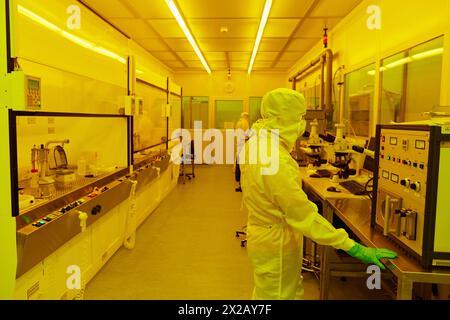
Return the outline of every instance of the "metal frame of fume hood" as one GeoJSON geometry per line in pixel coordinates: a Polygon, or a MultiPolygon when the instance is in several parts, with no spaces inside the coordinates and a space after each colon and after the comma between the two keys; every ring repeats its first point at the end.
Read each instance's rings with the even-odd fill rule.
{"type": "Polygon", "coordinates": [[[10,160],[11,182],[11,200],[12,216],[16,218],[19,214],[19,203],[18,190],[19,186],[18,179],[17,145],[17,125],[16,118],[21,116],[38,117],[61,117],[94,118],[122,118],[127,119],[127,167],[130,167],[133,162],[132,158],[133,156],[133,146],[130,140],[133,135],[133,117],[127,115],[83,113],[46,112],[42,111],[27,111],[8,109],[9,127],[10,160]]]}

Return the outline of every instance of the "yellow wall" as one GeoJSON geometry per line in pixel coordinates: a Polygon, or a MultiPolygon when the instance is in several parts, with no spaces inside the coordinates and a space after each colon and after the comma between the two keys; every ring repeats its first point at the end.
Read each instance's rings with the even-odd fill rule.
{"type": "Polygon", "coordinates": [[[206,71],[198,73],[179,73],[175,74],[175,80],[183,87],[183,96],[209,96],[209,123],[213,128],[215,121],[214,112],[215,100],[244,100],[244,110],[248,112],[248,99],[252,96],[262,96],[269,91],[281,87],[286,87],[287,74],[283,73],[253,73],[249,75],[245,72],[232,72],[229,80],[227,76],[227,72],[214,72],[210,75],[206,71]],[[230,93],[226,88],[230,85],[234,89],[230,93]]]}
{"type": "MultiPolygon", "coordinates": [[[[213,72],[209,75],[206,71],[194,73],[179,73],[175,74],[175,81],[181,85],[183,89],[183,96],[209,96],[209,125],[202,124],[204,129],[215,127],[215,100],[243,100],[243,110],[249,112],[249,97],[261,97],[268,91],[281,87],[286,87],[287,74],[283,73],[251,73],[249,76],[247,72],[231,72],[231,78],[229,79],[226,72],[213,72]],[[227,91],[230,86],[233,91],[227,91]]],[[[220,130],[224,138],[222,154],[224,163],[226,161],[227,153],[227,149],[225,130],[220,130]]],[[[202,145],[204,151],[211,142],[205,140],[202,145]]],[[[194,132],[190,129],[191,138],[194,139],[194,132]]],[[[230,154],[231,159],[235,158],[230,154]]],[[[235,123],[239,120],[235,118],[235,123]]]]}
{"type": "MultiPolygon", "coordinates": [[[[333,65],[333,73],[340,65],[345,65],[345,73],[349,72],[382,59],[403,50],[416,45],[440,35],[445,35],[444,44],[443,70],[441,88],[441,105],[450,105],[449,89],[450,67],[450,39],[449,35],[450,29],[450,0],[435,0],[431,1],[415,0],[410,1],[398,0],[365,0],[335,27],[329,34],[329,46],[336,55],[333,65]],[[367,26],[367,20],[370,16],[366,11],[370,5],[378,5],[381,9],[381,30],[369,30],[367,26]]],[[[322,52],[322,43],[320,42],[307,53],[289,72],[289,76],[292,76],[322,52]]],[[[377,71],[375,88],[374,105],[374,119],[376,121],[379,97],[378,73],[377,71]]]]}
{"type": "MultiPolygon", "coordinates": [[[[167,78],[173,79],[172,70],[163,65],[143,49],[120,33],[76,1],[64,0],[10,0],[12,11],[12,56],[17,58],[23,73],[41,78],[42,98],[42,111],[98,113],[118,114],[118,108],[122,106],[127,86],[127,67],[124,59],[131,54],[136,60],[137,76],[155,85],[166,86],[167,78]],[[68,15],[65,10],[71,5],[78,5],[81,10],[81,28],[77,30],[69,29],[67,23],[68,15]]],[[[122,218],[128,211],[128,202],[124,202],[112,210],[111,215],[95,224],[81,237],[76,237],[36,267],[37,272],[30,271],[15,281],[16,250],[15,245],[16,239],[15,220],[11,215],[10,205],[5,205],[0,216],[0,231],[2,257],[9,264],[2,264],[0,275],[0,298],[12,298],[14,281],[16,297],[25,298],[28,289],[41,279],[43,298],[57,299],[63,297],[65,280],[64,268],[58,269],[59,283],[55,283],[54,272],[58,261],[62,263],[86,254],[87,237],[98,245],[95,252],[88,252],[92,259],[92,277],[106,261],[102,257],[110,257],[122,243],[124,223],[122,218]],[[74,250],[66,250],[68,245],[74,250]]],[[[95,146],[83,144],[83,140],[88,141],[93,127],[106,133],[111,129],[111,125],[94,123],[83,127],[66,125],[57,119],[53,126],[44,118],[35,124],[24,118],[17,128],[22,134],[20,167],[29,168],[29,156],[31,144],[38,143],[68,135],[75,135],[71,148],[95,148],[95,146]],[[56,130],[56,134],[46,134],[48,126],[56,130]]],[[[171,166],[154,182],[158,187],[160,197],[151,202],[153,209],[177,183],[177,170],[171,166]]],[[[106,149],[108,145],[118,145],[117,140],[124,141],[125,131],[115,128],[114,134],[109,134],[110,140],[102,142],[106,149]]],[[[9,204],[9,179],[4,179],[2,202],[9,204]]],[[[1,115],[2,128],[6,129],[6,110],[1,115]]],[[[179,93],[181,88],[174,82],[171,87],[174,92],[179,93]]],[[[77,159],[75,150],[71,150],[71,164],[77,159]]],[[[151,213],[147,211],[139,213],[142,219],[151,213]]],[[[8,162],[8,158],[2,158],[3,163],[8,162]]],[[[123,163],[123,157],[117,161],[123,163]]]]}

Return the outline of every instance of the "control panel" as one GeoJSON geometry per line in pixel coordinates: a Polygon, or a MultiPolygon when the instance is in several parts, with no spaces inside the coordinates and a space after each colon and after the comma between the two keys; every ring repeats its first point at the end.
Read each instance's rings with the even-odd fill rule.
{"type": "MultiPolygon", "coordinates": [[[[33,207],[16,217],[18,262],[17,276],[20,276],[82,231],[80,224],[80,213],[87,213],[86,226],[90,225],[102,217],[128,198],[130,194],[131,186],[130,180],[125,177],[122,177],[111,181],[105,185],[93,188],[88,194],[75,199],[76,194],[84,193],[85,188],[83,187],[76,191],[73,197],[69,194],[63,196],[47,202],[39,206],[33,207]],[[69,198],[73,198],[71,202],[64,202],[69,198]]],[[[87,185],[86,188],[91,189],[87,185]]]]}
{"type": "Polygon", "coordinates": [[[38,228],[55,219],[56,219],[64,214],[69,211],[77,207],[85,202],[85,200],[84,199],[80,199],[66,206],[62,207],[62,208],[47,215],[43,217],[39,220],[31,224],[35,227],[38,228]]]}
{"type": "Polygon", "coordinates": [[[40,109],[41,107],[41,80],[38,78],[29,76],[25,76],[25,86],[26,108],[29,109],[40,109]]]}
{"type": "Polygon", "coordinates": [[[438,189],[444,190],[446,182],[439,178],[440,167],[445,166],[445,159],[441,156],[449,154],[444,150],[446,143],[441,142],[442,136],[440,127],[424,125],[377,125],[377,143],[374,191],[372,207],[372,226],[382,230],[383,235],[390,237],[420,260],[425,267],[435,263],[432,257],[435,246],[434,240],[447,237],[446,232],[442,232],[434,223],[442,210],[438,211],[438,189]]]}

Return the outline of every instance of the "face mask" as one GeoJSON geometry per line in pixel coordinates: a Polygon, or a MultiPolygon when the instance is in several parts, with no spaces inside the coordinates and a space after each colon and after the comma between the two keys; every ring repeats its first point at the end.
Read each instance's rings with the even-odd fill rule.
{"type": "Polygon", "coordinates": [[[306,121],[304,120],[300,120],[300,121],[298,125],[298,133],[297,137],[300,138],[304,133],[306,129],[306,121]]]}

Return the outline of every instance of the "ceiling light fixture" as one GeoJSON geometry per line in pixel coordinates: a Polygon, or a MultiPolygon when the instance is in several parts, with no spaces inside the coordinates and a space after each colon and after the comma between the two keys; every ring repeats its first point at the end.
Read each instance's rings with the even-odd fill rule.
{"type": "Polygon", "coordinates": [[[266,0],[264,8],[259,27],[252,54],[248,68],[248,74],[250,74],[251,73],[255,58],[258,51],[259,47],[267,20],[268,18],[272,3],[272,0],[266,0]]]}
{"type": "Polygon", "coordinates": [[[201,52],[199,48],[189,30],[176,5],[173,0],[166,0],[166,3],[177,21],[180,27],[196,53],[204,67],[209,74],[212,72],[201,52]]]}
{"type": "Polygon", "coordinates": [[[108,50],[89,41],[68,32],[64,30],[40,16],[24,7],[20,5],[17,6],[19,13],[34,21],[47,28],[57,33],[61,36],[77,44],[82,47],[102,55],[113,59],[118,61],[123,64],[126,64],[126,59],[120,55],[112,51],[108,50]]]}

